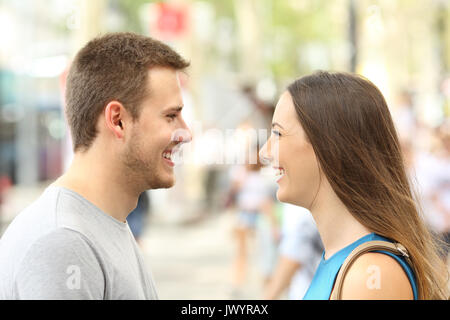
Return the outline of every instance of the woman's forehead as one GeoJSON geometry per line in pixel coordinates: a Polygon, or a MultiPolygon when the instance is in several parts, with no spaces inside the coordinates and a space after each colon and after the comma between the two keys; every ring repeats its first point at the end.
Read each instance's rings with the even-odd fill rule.
{"type": "Polygon", "coordinates": [[[298,115],[295,109],[291,94],[286,90],[280,97],[276,107],[273,117],[272,124],[277,123],[278,127],[282,127],[283,132],[284,130],[284,135],[295,135],[299,134],[303,138],[305,137],[305,133],[299,120],[298,115]]]}
{"type": "Polygon", "coordinates": [[[296,123],[296,114],[295,110],[291,96],[287,90],[281,95],[274,112],[273,121],[279,123],[284,129],[296,123]]]}

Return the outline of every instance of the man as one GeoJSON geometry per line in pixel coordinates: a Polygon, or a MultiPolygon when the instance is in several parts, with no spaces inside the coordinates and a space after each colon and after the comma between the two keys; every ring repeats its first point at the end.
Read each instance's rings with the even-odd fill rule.
{"type": "Polygon", "coordinates": [[[157,299],[152,278],[126,221],[127,216],[136,206],[139,195],[147,189],[168,188],[174,185],[173,163],[170,158],[176,147],[192,138],[181,114],[183,104],[177,73],[190,65],[166,45],[150,38],[130,33],[114,33],[91,40],[76,56],[69,71],[66,90],[66,114],[73,140],[74,158],[68,171],[47,188],[40,198],[18,215],[6,231],[0,242],[0,299],[157,299]]]}

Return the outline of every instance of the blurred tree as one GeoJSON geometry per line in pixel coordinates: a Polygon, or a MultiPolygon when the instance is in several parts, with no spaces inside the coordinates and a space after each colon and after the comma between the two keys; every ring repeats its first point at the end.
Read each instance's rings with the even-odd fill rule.
{"type": "Polygon", "coordinates": [[[125,21],[124,30],[131,32],[135,32],[137,33],[144,34],[146,30],[143,30],[143,27],[141,23],[141,18],[139,14],[141,7],[145,4],[156,2],[160,2],[161,1],[147,0],[110,0],[110,7],[114,8],[123,15],[125,21]]]}
{"type": "Polygon", "coordinates": [[[273,76],[278,80],[295,77],[313,71],[314,65],[306,58],[319,54],[317,59],[330,60],[321,62],[325,65],[331,64],[330,57],[331,48],[340,41],[346,41],[347,36],[346,21],[347,1],[343,0],[334,1],[318,0],[304,1],[284,0],[280,1],[270,0],[263,0],[267,15],[262,19],[266,48],[274,54],[268,54],[266,62],[270,65],[273,76]]]}

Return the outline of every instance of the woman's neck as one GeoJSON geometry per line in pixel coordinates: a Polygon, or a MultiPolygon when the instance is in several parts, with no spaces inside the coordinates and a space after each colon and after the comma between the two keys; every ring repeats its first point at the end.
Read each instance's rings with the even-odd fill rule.
{"type": "Polygon", "coordinates": [[[320,235],[325,249],[325,254],[324,258],[327,259],[340,250],[366,235],[372,232],[358,221],[350,212],[338,197],[333,190],[326,179],[323,179],[319,191],[312,207],[310,210],[316,223],[320,235]]]}

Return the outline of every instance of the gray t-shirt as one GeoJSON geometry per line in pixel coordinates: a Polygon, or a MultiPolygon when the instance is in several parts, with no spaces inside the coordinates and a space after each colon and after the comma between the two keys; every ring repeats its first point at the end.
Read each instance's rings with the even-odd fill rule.
{"type": "Polygon", "coordinates": [[[0,299],[158,299],[152,277],[128,225],[108,215],[77,193],[65,188],[51,185],[47,188],[39,198],[16,217],[5,232],[0,241],[0,299]]]}

